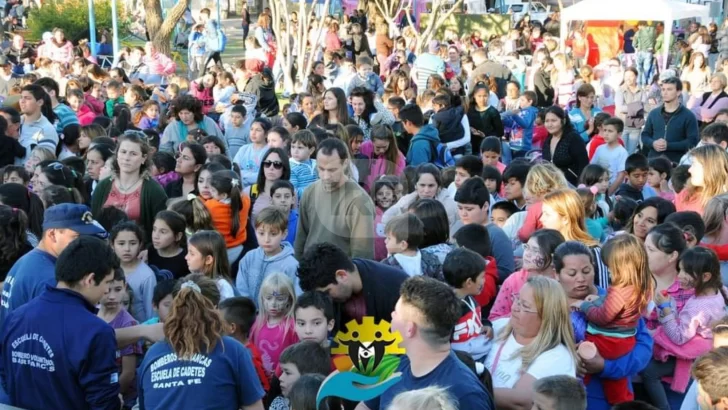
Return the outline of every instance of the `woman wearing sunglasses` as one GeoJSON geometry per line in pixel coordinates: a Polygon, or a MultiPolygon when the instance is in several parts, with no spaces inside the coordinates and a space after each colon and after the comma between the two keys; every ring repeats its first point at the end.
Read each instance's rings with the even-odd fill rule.
{"type": "Polygon", "coordinates": [[[279,148],[272,148],[267,151],[262,160],[258,175],[257,182],[245,190],[251,199],[252,220],[254,220],[257,214],[264,209],[272,205],[272,198],[270,194],[270,190],[274,182],[281,180],[290,180],[290,169],[289,158],[283,149],[279,148]]]}

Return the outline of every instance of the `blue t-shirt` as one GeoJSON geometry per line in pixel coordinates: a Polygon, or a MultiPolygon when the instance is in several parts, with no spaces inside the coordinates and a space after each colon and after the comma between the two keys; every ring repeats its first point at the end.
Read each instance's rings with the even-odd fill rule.
{"type": "Polygon", "coordinates": [[[422,377],[416,377],[411,374],[410,359],[406,356],[402,356],[400,364],[396,371],[402,373],[402,379],[377,398],[366,402],[367,407],[372,410],[382,410],[387,409],[392,401],[399,393],[433,386],[437,386],[446,389],[451,396],[458,402],[456,407],[460,409],[475,410],[490,410],[495,409],[492,398],[483,385],[477,378],[475,374],[458,359],[455,353],[451,351],[449,356],[428,374],[422,377]]]}
{"type": "Polygon", "coordinates": [[[191,360],[179,360],[167,341],[158,342],[150,348],[137,371],[137,378],[140,408],[150,410],[159,409],[234,410],[254,404],[265,395],[252,361],[249,351],[235,339],[225,336],[215,347],[211,353],[194,355],[191,360]]]}
{"type": "Polygon", "coordinates": [[[23,256],[14,264],[9,272],[3,285],[2,292],[0,299],[0,324],[2,324],[7,316],[13,311],[27,303],[41,294],[46,291],[46,285],[56,287],[55,270],[55,266],[56,258],[50,254],[46,252],[36,248],[23,256]]]}

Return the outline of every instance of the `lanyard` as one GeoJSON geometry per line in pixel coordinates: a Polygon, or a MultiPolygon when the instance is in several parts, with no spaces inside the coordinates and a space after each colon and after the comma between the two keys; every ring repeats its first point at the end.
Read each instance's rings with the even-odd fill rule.
{"type": "Polygon", "coordinates": [[[509,337],[505,339],[503,343],[499,347],[493,362],[491,373],[491,375],[495,375],[501,354],[504,347],[507,344],[508,340],[511,336],[509,334],[509,337]]]}

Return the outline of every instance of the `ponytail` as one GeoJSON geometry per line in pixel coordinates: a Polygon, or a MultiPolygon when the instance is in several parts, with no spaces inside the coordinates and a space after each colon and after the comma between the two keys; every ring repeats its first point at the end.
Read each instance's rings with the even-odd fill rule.
{"type": "Polygon", "coordinates": [[[230,201],[232,225],[231,226],[230,236],[234,238],[237,236],[241,227],[240,214],[243,208],[242,194],[240,190],[240,180],[237,174],[232,171],[225,170],[216,172],[212,175],[211,182],[211,186],[215,188],[219,193],[227,194],[230,201]]]}
{"type": "Polygon", "coordinates": [[[183,216],[186,222],[187,229],[191,233],[195,233],[204,230],[209,230],[213,229],[212,220],[211,216],[208,210],[205,206],[202,200],[193,194],[188,194],[187,198],[185,199],[176,200],[169,205],[169,210],[177,213],[183,216]]]}

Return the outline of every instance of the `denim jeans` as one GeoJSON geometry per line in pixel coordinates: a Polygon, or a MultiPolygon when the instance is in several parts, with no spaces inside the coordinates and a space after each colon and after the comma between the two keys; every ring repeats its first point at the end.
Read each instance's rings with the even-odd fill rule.
{"type": "Polygon", "coordinates": [[[625,128],[622,135],[622,138],[625,145],[625,148],[630,155],[638,151],[640,143],[641,133],[641,129],[625,128]]]}
{"type": "Polygon", "coordinates": [[[672,376],[675,370],[675,358],[671,357],[665,362],[661,362],[653,359],[643,371],[640,375],[642,380],[643,386],[651,403],[660,410],[671,410],[671,408],[661,378],[667,376],[672,376]]]}
{"type": "Polygon", "coordinates": [[[641,51],[637,53],[637,59],[636,63],[639,75],[638,78],[638,84],[641,86],[648,85],[651,83],[650,78],[652,72],[653,66],[653,52],[647,52],[641,51]]]}
{"type": "Polygon", "coordinates": [[[507,166],[511,163],[512,159],[512,152],[508,141],[502,141],[501,160],[502,163],[507,166]]]}

